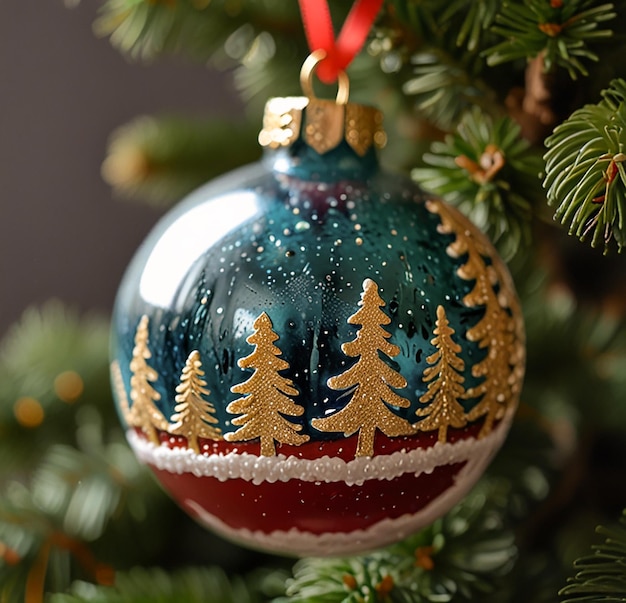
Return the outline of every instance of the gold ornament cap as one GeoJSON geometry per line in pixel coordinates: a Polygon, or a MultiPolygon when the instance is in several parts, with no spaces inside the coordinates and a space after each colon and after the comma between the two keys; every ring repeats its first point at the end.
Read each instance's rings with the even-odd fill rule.
{"type": "Polygon", "coordinates": [[[383,118],[382,113],[374,107],[348,102],[349,94],[349,80],[344,71],[339,74],[337,96],[335,100],[320,99],[315,96],[312,84],[313,75],[316,67],[325,56],[325,52],[321,50],[312,53],[303,64],[300,76],[301,84],[305,97],[280,97],[272,98],[266,103],[262,130],[259,135],[258,139],[261,146],[273,149],[277,149],[290,146],[300,138],[318,153],[323,154],[336,148],[345,140],[352,149],[360,156],[364,156],[371,147],[384,148],[387,138],[382,126],[383,118]]]}

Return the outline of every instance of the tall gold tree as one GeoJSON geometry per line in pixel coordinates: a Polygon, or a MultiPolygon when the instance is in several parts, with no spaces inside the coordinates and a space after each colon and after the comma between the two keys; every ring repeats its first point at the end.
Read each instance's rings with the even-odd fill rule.
{"type": "Polygon", "coordinates": [[[206,387],[207,383],[203,378],[204,374],[199,351],[195,350],[189,354],[181,375],[180,383],[176,388],[177,393],[175,400],[178,404],[174,407],[175,414],[170,418],[171,423],[168,430],[171,434],[182,435],[187,439],[188,447],[199,453],[198,437],[216,440],[222,439],[221,430],[215,426],[218,422],[215,416],[215,407],[202,397],[209,395],[210,391],[206,387]]]}
{"type": "Polygon", "coordinates": [[[362,325],[353,341],[342,344],[342,350],[347,356],[360,358],[355,364],[343,373],[328,380],[328,386],[338,391],[356,386],[350,400],[344,408],[330,416],[313,420],[312,424],[316,429],[326,432],[341,431],[347,436],[359,431],[356,456],[372,456],[374,449],[374,437],[377,429],[389,436],[405,435],[413,432],[411,424],[390,410],[388,405],[405,408],[410,405],[409,401],[392,390],[406,387],[407,383],[404,377],[393,369],[380,358],[379,351],[388,357],[393,357],[399,354],[400,348],[386,340],[392,336],[382,327],[392,322],[382,309],[386,304],[379,295],[377,283],[368,278],[363,283],[361,299],[357,304],[362,307],[347,320],[351,324],[362,325]]]}
{"type": "Polygon", "coordinates": [[[261,454],[267,456],[275,456],[275,442],[295,445],[299,445],[309,440],[309,435],[296,433],[302,430],[302,425],[292,423],[285,416],[301,416],[304,411],[303,407],[296,404],[290,396],[297,396],[298,392],[291,380],[280,375],[279,371],[289,368],[289,363],[280,358],[281,350],[272,343],[280,338],[274,331],[270,317],[264,311],[253,323],[254,333],[245,340],[256,347],[249,356],[238,360],[238,365],[242,368],[253,368],[254,372],[248,380],[230,387],[232,392],[246,395],[230,403],[226,408],[229,413],[241,415],[231,421],[233,425],[241,426],[237,431],[228,433],[224,436],[227,441],[245,441],[260,438],[261,454]]]}
{"type": "Polygon", "coordinates": [[[157,430],[166,430],[169,424],[154,402],[160,400],[160,394],[150,385],[157,380],[158,374],[147,362],[152,356],[148,344],[149,333],[148,329],[149,323],[149,316],[143,315],[138,325],[135,336],[130,369],[132,371],[130,397],[132,405],[128,414],[128,421],[130,425],[140,428],[145,435],[156,445],[160,444],[157,430]]]}
{"type": "Polygon", "coordinates": [[[452,338],[455,332],[449,324],[444,307],[439,305],[437,309],[437,317],[434,332],[435,337],[431,341],[437,351],[426,359],[429,366],[424,370],[423,381],[429,383],[427,391],[420,397],[420,402],[431,404],[416,411],[417,417],[426,417],[416,425],[417,429],[424,431],[438,430],[438,441],[444,443],[447,439],[447,431],[449,427],[462,428],[467,422],[463,406],[458,402],[465,396],[464,379],[462,373],[465,367],[463,359],[458,355],[461,351],[461,347],[452,338]]]}
{"type": "Polygon", "coordinates": [[[442,222],[442,231],[454,234],[456,238],[449,248],[449,254],[457,257],[466,256],[466,262],[457,270],[460,277],[474,282],[473,289],[462,299],[468,307],[484,306],[485,312],[481,320],[466,332],[467,339],[478,343],[479,347],[486,351],[486,357],[472,366],[472,376],[484,378],[479,384],[467,390],[465,398],[480,398],[479,402],[467,414],[467,419],[471,421],[484,417],[484,423],[477,437],[482,438],[492,431],[494,422],[503,418],[509,406],[515,405],[519,396],[519,385],[524,368],[523,326],[514,316],[520,315],[516,299],[501,294],[499,284],[509,277],[487,239],[477,235],[468,237],[467,219],[451,208],[432,200],[427,204],[431,211],[439,214],[442,222]],[[490,263],[486,264],[485,257],[490,257],[490,263]]]}

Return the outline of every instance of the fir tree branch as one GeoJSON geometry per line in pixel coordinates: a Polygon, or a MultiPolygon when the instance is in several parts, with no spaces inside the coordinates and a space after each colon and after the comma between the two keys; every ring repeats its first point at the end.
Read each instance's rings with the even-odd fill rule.
{"type": "MultiPolygon", "coordinates": [[[[260,111],[264,102],[271,96],[291,95],[298,92],[295,61],[303,61],[309,53],[303,33],[297,3],[288,3],[278,12],[271,2],[243,2],[233,3],[226,0],[199,2],[192,0],[181,0],[174,2],[153,2],[149,0],[107,0],[102,7],[100,16],[94,26],[96,34],[109,37],[114,47],[134,59],[150,60],[164,54],[184,54],[198,61],[209,62],[221,69],[235,69],[235,83],[247,101],[256,100],[255,108],[260,111]]],[[[346,9],[342,2],[334,2],[333,8],[342,14],[346,9]]]]}
{"type": "Polygon", "coordinates": [[[19,472],[50,444],[59,442],[76,445],[77,425],[76,421],[77,411],[86,406],[99,408],[98,417],[108,425],[117,424],[110,394],[108,367],[109,323],[99,316],[80,316],[57,301],[51,301],[41,307],[27,309],[19,322],[12,326],[0,344],[0,433],[0,462],[7,477],[13,468],[19,472]]]}
{"type": "MultiPolygon", "coordinates": [[[[160,497],[144,469],[139,466],[131,451],[119,441],[103,446],[99,455],[93,450],[89,455],[71,447],[62,445],[51,447],[34,473],[28,486],[15,481],[5,484],[0,506],[0,546],[14,553],[14,563],[0,563],[0,595],[6,595],[6,583],[20,596],[36,583],[52,592],[65,590],[76,576],[85,575],[94,582],[106,583],[112,579],[113,569],[96,558],[93,546],[103,551],[107,548],[102,541],[106,530],[114,522],[123,525],[131,519],[145,518],[161,506],[154,504],[160,497]],[[152,494],[152,510],[147,508],[152,494]],[[99,540],[97,545],[90,544],[99,540]]],[[[122,549],[116,539],[125,533],[110,532],[116,552],[116,564],[122,565],[129,552],[122,549]]],[[[131,555],[145,549],[139,546],[131,555]]],[[[97,449],[97,444],[92,440],[91,446],[97,449]]]]}
{"type": "Polygon", "coordinates": [[[452,56],[437,49],[425,49],[412,55],[410,60],[412,68],[412,77],[405,81],[402,88],[403,94],[414,99],[416,111],[431,122],[438,128],[445,131],[449,130],[455,126],[464,112],[475,106],[494,108],[495,102],[491,90],[471,73],[475,70],[465,61],[458,61],[452,56]]]}
{"type": "Polygon", "coordinates": [[[616,15],[610,2],[594,7],[594,2],[589,0],[574,0],[570,2],[553,3],[542,0],[531,0],[523,2],[517,1],[503,2],[501,11],[496,18],[496,25],[491,28],[493,32],[503,37],[504,41],[484,51],[489,66],[543,55],[545,69],[549,71],[558,66],[565,68],[573,80],[579,74],[588,75],[583,59],[597,61],[598,57],[589,47],[589,43],[610,37],[613,31],[607,29],[600,29],[602,23],[613,19],[616,15]]]}
{"type": "Polygon", "coordinates": [[[173,572],[167,572],[159,568],[151,569],[136,568],[126,573],[119,573],[114,586],[106,587],[97,587],[90,583],[82,582],[75,583],[69,594],[55,594],[49,597],[49,603],[144,603],[148,600],[152,603],[261,603],[261,596],[241,578],[229,578],[219,567],[209,568],[187,568],[173,572]]]}
{"type": "Polygon", "coordinates": [[[539,197],[539,183],[540,159],[530,148],[529,144],[520,137],[520,127],[508,118],[493,120],[476,109],[466,113],[460,122],[456,133],[448,135],[444,142],[434,142],[431,146],[431,152],[424,155],[424,162],[432,167],[416,168],[412,174],[414,179],[425,188],[441,196],[447,201],[457,206],[490,235],[505,257],[510,258],[518,251],[520,245],[529,243],[530,237],[530,223],[534,200],[539,197]]]}
{"type": "Polygon", "coordinates": [[[546,174],[544,182],[549,204],[558,205],[555,215],[563,224],[569,224],[569,233],[574,234],[582,240],[591,235],[591,246],[603,245],[606,253],[612,240],[616,243],[619,252],[626,243],[626,227],[624,216],[626,205],[626,80],[614,80],[608,89],[603,92],[603,100],[596,105],[588,105],[577,110],[564,122],[555,128],[554,132],[546,141],[546,174]]]}
{"type": "Polygon", "coordinates": [[[304,559],[294,566],[294,579],[288,582],[286,599],[280,599],[275,603],[382,603],[386,602],[409,603],[425,603],[429,601],[471,601],[473,597],[494,591],[501,577],[510,571],[515,555],[512,533],[502,524],[501,510],[495,507],[481,493],[468,497],[447,515],[413,536],[398,544],[366,556],[336,559],[304,559]]]}
{"type": "Polygon", "coordinates": [[[244,122],[233,123],[226,121],[213,119],[202,121],[184,119],[176,117],[145,117],[138,118],[116,130],[111,136],[108,147],[108,154],[101,168],[105,179],[113,188],[115,193],[128,198],[141,199],[156,205],[171,205],[192,190],[214,177],[258,158],[260,152],[256,140],[257,130],[244,122]]]}
{"type": "Polygon", "coordinates": [[[233,4],[225,0],[216,0],[212,2],[201,2],[190,0],[180,0],[175,2],[142,0],[106,0],[101,7],[100,14],[94,25],[95,34],[110,37],[111,43],[123,53],[135,59],[149,60],[163,54],[183,53],[206,62],[228,42],[232,52],[225,54],[239,60],[251,52],[259,34],[265,30],[280,32],[286,37],[302,33],[297,6],[291,4],[280,11],[275,11],[265,3],[250,2],[233,4]],[[231,38],[236,31],[240,33],[231,38]]]}
{"type": "Polygon", "coordinates": [[[520,291],[524,300],[527,346],[527,369],[524,390],[524,399],[539,412],[551,414],[566,414],[576,427],[591,432],[625,429],[626,423],[626,407],[614,404],[614,400],[626,395],[626,320],[618,315],[576,303],[575,297],[560,284],[549,286],[545,282],[534,290],[520,291]]]}
{"type": "Polygon", "coordinates": [[[574,564],[576,575],[568,580],[569,584],[562,589],[559,594],[564,598],[562,603],[602,602],[613,603],[623,603],[626,599],[626,510],[624,510],[618,526],[612,528],[598,527],[596,532],[606,537],[605,542],[599,545],[592,546],[593,554],[577,560],[574,564]]]}
{"type": "Polygon", "coordinates": [[[413,37],[421,39],[426,45],[439,41],[447,29],[448,24],[440,19],[441,3],[437,0],[425,0],[418,2],[414,2],[403,0],[391,0],[390,4],[392,8],[388,11],[407,28],[406,32],[413,37]]]}
{"type": "Polygon", "coordinates": [[[456,41],[457,46],[464,46],[469,52],[473,52],[480,48],[484,37],[489,30],[495,19],[499,8],[500,0],[455,0],[446,4],[444,12],[441,16],[441,21],[446,23],[459,14],[462,20],[458,30],[456,41]]]}

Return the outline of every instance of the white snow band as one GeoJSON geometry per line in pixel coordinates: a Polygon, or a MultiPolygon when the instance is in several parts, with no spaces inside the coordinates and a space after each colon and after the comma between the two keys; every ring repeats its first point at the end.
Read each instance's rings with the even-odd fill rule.
{"type": "Polygon", "coordinates": [[[170,448],[166,445],[157,446],[141,437],[133,429],[127,432],[128,441],[140,460],[161,470],[176,474],[190,473],[196,476],[214,477],[222,481],[241,479],[257,484],[264,482],[286,482],[293,479],[311,482],[342,482],[348,485],[360,485],[371,479],[390,480],[407,473],[419,474],[432,472],[438,466],[482,458],[487,462],[494,451],[498,449],[506,435],[511,417],[507,417],[490,434],[481,439],[470,438],[453,443],[437,443],[433,446],[371,457],[358,457],[348,461],[335,457],[326,456],[316,459],[304,459],[291,456],[258,456],[245,452],[241,453],[233,452],[207,455],[197,454],[192,449],[170,448]]]}

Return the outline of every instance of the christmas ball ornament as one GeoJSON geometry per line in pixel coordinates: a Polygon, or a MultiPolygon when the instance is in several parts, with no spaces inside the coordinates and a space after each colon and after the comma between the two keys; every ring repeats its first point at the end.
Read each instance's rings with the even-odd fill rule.
{"type": "Polygon", "coordinates": [[[296,555],[348,554],[373,549],[404,537],[441,516],[471,488],[504,439],[518,401],[524,366],[523,324],[509,272],[485,236],[451,206],[426,195],[410,181],[380,169],[375,148],[384,142],[379,111],[347,102],[346,82],[341,82],[338,102],[314,98],[306,75],[304,80],[306,96],[269,101],[260,142],[267,148],[264,160],[205,185],[163,218],[138,251],[123,280],[115,306],[112,373],[116,398],[132,448],[179,504],[206,527],[247,546],[296,555]]]}

